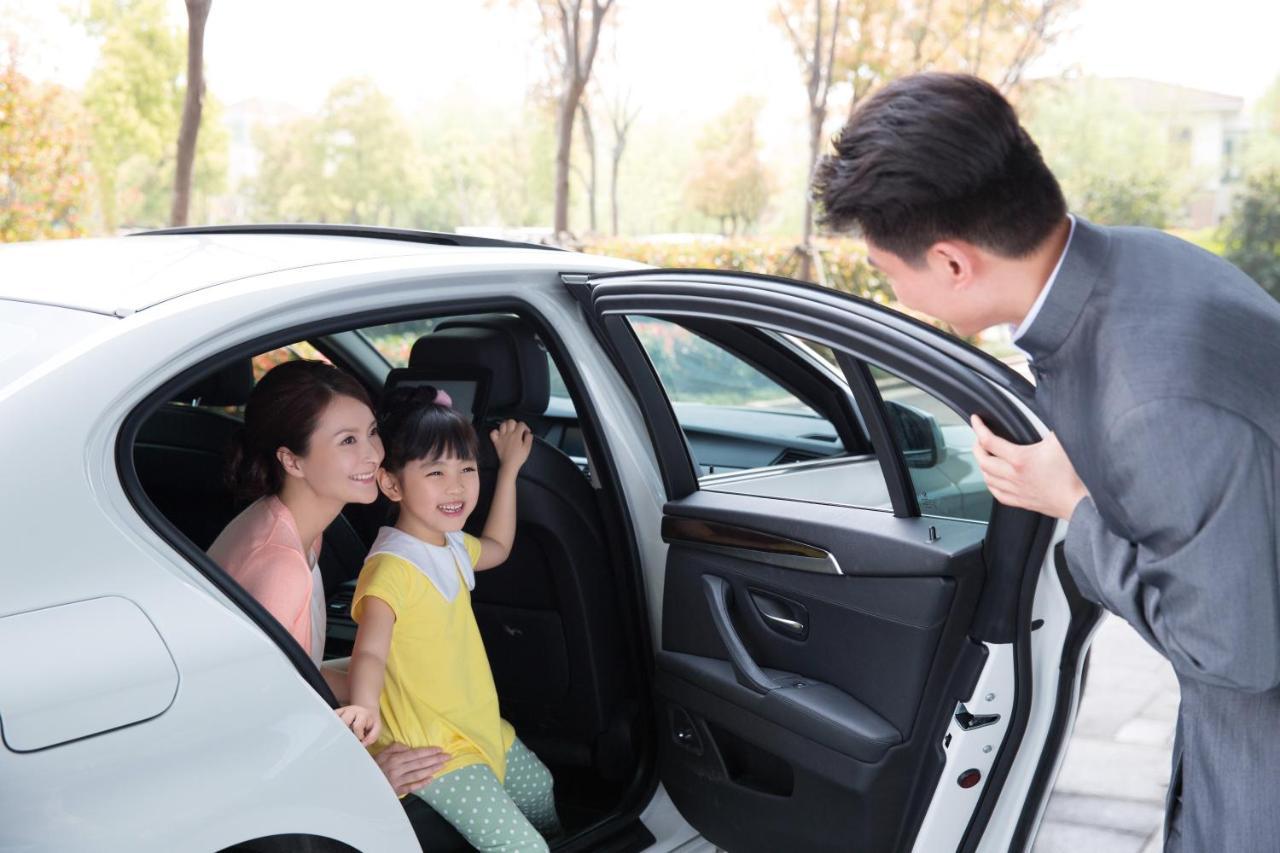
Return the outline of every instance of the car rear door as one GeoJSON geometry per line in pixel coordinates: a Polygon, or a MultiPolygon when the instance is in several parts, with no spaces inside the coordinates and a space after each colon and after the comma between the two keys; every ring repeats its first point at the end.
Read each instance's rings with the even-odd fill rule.
{"type": "Polygon", "coordinates": [[[1081,601],[1053,553],[1066,528],[1043,517],[996,504],[979,515],[938,511],[931,482],[962,483],[976,475],[961,446],[940,448],[928,433],[935,420],[887,397],[931,400],[960,423],[978,412],[996,432],[1021,443],[1039,440],[1037,424],[1024,404],[1033,390],[1024,380],[979,352],[895,312],[835,292],[788,280],[706,272],[644,271],[569,281],[644,411],[669,498],[659,534],[667,542],[660,637],[655,639],[655,692],[661,780],[683,816],[710,840],[728,851],[1023,849],[1030,844],[1074,714],[1079,664],[1098,612],[1081,601]],[[807,354],[829,347],[827,377],[847,394],[868,448],[833,459],[711,477],[695,460],[666,376],[636,329],[654,320],[696,329],[716,340],[762,334],[795,350],[759,367],[773,376],[792,375],[807,354]]]}

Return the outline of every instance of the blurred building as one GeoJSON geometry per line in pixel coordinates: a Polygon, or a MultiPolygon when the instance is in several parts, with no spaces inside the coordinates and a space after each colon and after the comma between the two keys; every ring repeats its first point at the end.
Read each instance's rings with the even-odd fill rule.
{"type": "Polygon", "coordinates": [[[1242,97],[1202,90],[1138,78],[1115,78],[1109,81],[1118,95],[1127,100],[1131,108],[1167,128],[1173,161],[1171,168],[1184,169],[1194,177],[1195,184],[1188,201],[1186,225],[1194,229],[1217,225],[1228,212],[1241,175],[1240,158],[1249,126],[1242,97]]]}

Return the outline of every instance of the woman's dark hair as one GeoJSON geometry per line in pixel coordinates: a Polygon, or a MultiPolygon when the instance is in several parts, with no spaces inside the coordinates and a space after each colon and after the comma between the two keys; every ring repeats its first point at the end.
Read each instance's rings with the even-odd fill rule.
{"type": "Polygon", "coordinates": [[[410,462],[423,459],[432,460],[449,457],[460,459],[475,459],[478,451],[477,435],[471,423],[456,409],[436,403],[438,391],[429,385],[395,388],[387,394],[379,410],[378,422],[385,453],[382,467],[397,474],[410,462]]]}
{"type": "Polygon", "coordinates": [[[249,500],[279,493],[284,483],[284,471],[277,457],[277,449],[284,446],[299,456],[307,455],[310,438],[323,411],[336,396],[348,396],[372,407],[368,394],[362,385],[353,378],[330,364],[313,360],[297,360],[278,365],[269,370],[253,388],[245,408],[245,423],[233,442],[227,469],[227,480],[236,497],[249,500]]]}
{"type": "Polygon", "coordinates": [[[909,76],[890,83],[859,107],[834,141],[836,153],[823,158],[815,171],[813,190],[822,210],[821,224],[837,230],[856,228],[871,242],[912,263],[919,263],[928,247],[941,240],[962,239],[1012,259],[1026,256],[1046,239],[1067,214],[1060,186],[1006,99],[991,84],[970,75],[927,73],[909,76]]]}

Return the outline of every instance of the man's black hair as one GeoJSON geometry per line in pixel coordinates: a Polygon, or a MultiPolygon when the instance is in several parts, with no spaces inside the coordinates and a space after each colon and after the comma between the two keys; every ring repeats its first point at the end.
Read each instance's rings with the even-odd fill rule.
{"type": "Polygon", "coordinates": [[[820,223],[835,230],[857,229],[870,242],[916,265],[927,248],[940,240],[961,239],[1009,258],[1025,257],[1041,244],[1066,215],[1066,205],[1060,186],[1004,96],[991,84],[970,75],[926,73],[904,77],[887,85],[858,108],[834,141],[836,153],[823,158],[815,172],[813,189],[822,211],[820,223]]]}

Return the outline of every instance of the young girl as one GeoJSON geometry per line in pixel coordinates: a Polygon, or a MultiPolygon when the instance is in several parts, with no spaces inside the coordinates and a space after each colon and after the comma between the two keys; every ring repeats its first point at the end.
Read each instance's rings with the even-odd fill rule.
{"type": "Polygon", "coordinates": [[[517,473],[529,455],[532,438],[526,424],[508,420],[490,434],[501,464],[484,534],[479,538],[461,532],[478,499],[477,438],[471,424],[451,408],[448,396],[429,387],[392,392],[378,422],[387,453],[377,479],[384,494],[399,505],[397,523],[381,530],[361,571],[351,611],[359,627],[350,670],[351,704],[338,712],[364,744],[376,752],[394,740],[413,747],[437,746],[453,756],[433,782],[416,793],[447,820],[477,849],[485,851],[547,851],[543,836],[559,832],[550,773],[500,716],[498,697],[470,600],[475,572],[493,568],[508,558],[515,534],[517,473]]]}

